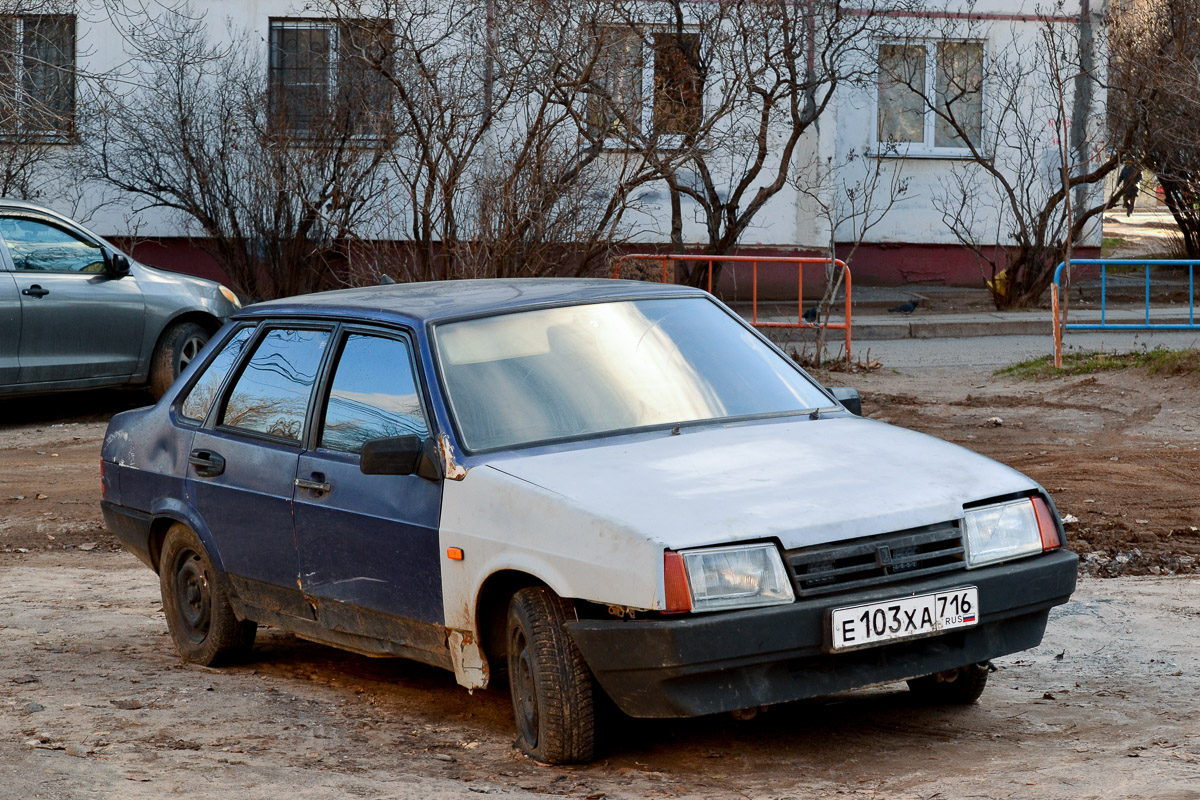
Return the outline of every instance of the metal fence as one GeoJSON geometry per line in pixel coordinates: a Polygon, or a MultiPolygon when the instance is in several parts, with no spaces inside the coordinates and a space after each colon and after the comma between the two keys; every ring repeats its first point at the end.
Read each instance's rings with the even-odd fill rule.
{"type": "Polygon", "coordinates": [[[1065,263],[1060,263],[1055,271],[1051,285],[1055,365],[1061,367],[1063,334],[1067,331],[1101,331],[1110,330],[1133,331],[1171,331],[1200,330],[1195,314],[1195,269],[1200,261],[1175,259],[1144,260],[1128,259],[1071,259],[1072,267],[1098,266],[1100,270],[1100,312],[1098,321],[1064,323],[1060,311],[1065,263]],[[1122,311],[1117,321],[1111,321],[1108,305],[1109,271],[1113,266],[1124,270],[1144,268],[1144,308],[1139,320],[1122,311]],[[1160,267],[1187,271],[1187,323],[1168,318],[1182,315],[1181,309],[1159,309],[1152,315],[1151,289],[1152,283],[1151,269],[1160,267]]]}
{"type": "Polygon", "coordinates": [[[851,359],[852,323],[852,273],[841,260],[820,257],[784,256],[715,256],[680,254],[631,254],[619,258],[613,266],[613,278],[620,278],[622,267],[632,262],[661,263],[661,282],[670,283],[668,265],[674,262],[707,263],[707,289],[710,293],[713,288],[713,267],[715,263],[751,264],[752,306],[751,321],[754,326],[760,328],[820,328],[844,330],[846,359],[851,359]],[[827,265],[831,263],[840,270],[844,286],[844,321],[808,321],[804,319],[803,295],[804,267],[810,265],[827,265]],[[797,284],[797,316],[795,321],[760,321],[758,282],[760,264],[791,265],[795,267],[797,284]]]}

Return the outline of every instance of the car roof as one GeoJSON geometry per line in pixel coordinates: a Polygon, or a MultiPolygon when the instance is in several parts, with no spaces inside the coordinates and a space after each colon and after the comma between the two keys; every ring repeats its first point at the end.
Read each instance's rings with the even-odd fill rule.
{"type": "Polygon", "coordinates": [[[25,210],[41,212],[56,213],[46,207],[22,200],[5,197],[0,197],[0,206],[8,208],[17,208],[25,210]]]}
{"type": "Polygon", "coordinates": [[[44,206],[29,202],[17,199],[5,197],[0,197],[0,209],[7,211],[22,211],[51,216],[78,226],[79,224],[69,217],[44,206]]]}
{"type": "Polygon", "coordinates": [[[404,320],[418,324],[453,318],[480,316],[535,307],[638,298],[682,296],[703,296],[705,292],[688,287],[638,281],[582,278],[529,278],[525,279],[479,279],[393,284],[324,292],[274,300],[249,306],[237,314],[235,318],[254,318],[266,316],[322,316],[404,320]]]}

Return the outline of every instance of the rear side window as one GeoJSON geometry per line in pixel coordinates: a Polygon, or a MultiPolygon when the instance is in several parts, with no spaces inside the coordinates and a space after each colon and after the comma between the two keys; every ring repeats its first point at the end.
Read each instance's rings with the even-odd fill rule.
{"type": "Polygon", "coordinates": [[[210,362],[181,405],[180,414],[185,418],[195,421],[203,421],[207,415],[226,376],[239,357],[255,328],[245,327],[236,332],[232,338],[225,344],[215,358],[210,362]]]}
{"type": "Polygon", "coordinates": [[[267,332],[236,382],[225,405],[220,425],[298,442],[303,430],[306,411],[311,392],[330,333],[324,330],[273,329],[267,332]]]}
{"type": "Polygon", "coordinates": [[[347,338],[337,365],[326,409],[320,447],[358,454],[364,442],[371,439],[415,434],[423,438],[428,436],[429,428],[420,403],[409,346],[403,340],[351,333],[347,338]]]}

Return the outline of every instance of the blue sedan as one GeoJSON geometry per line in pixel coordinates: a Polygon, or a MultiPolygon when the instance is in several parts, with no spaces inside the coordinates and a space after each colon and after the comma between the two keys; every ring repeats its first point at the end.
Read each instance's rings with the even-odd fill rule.
{"type": "Polygon", "coordinates": [[[405,657],[444,667],[467,689],[488,687],[506,672],[521,750],[546,763],[581,762],[595,756],[595,706],[602,693],[633,717],[682,717],[738,711],[886,682],[905,681],[922,697],[941,703],[974,703],[985,687],[990,659],[1038,645],[1052,607],[1069,600],[1077,568],[1050,497],[1030,478],[961,447],[857,416],[792,361],[716,299],[699,290],[626,281],[546,279],[412,284],[332,292],[260,304],[237,312],[156,406],[114,416],[102,452],[105,520],[128,548],[158,573],[170,635],[184,660],[208,665],[247,657],[261,623],[365,655],[405,657]]]}

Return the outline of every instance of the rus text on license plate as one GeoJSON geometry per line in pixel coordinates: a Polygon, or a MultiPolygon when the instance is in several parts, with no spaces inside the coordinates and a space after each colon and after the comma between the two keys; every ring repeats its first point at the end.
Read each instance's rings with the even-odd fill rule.
{"type": "Polygon", "coordinates": [[[831,612],[832,628],[832,651],[847,650],[902,639],[913,638],[954,629],[973,626],[978,623],[978,590],[974,586],[836,609],[831,612]]]}

